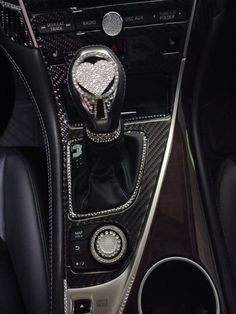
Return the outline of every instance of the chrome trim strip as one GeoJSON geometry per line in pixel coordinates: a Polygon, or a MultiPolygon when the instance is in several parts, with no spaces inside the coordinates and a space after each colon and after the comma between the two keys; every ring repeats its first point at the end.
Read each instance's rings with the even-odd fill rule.
{"type": "Polygon", "coordinates": [[[220,305],[219,296],[217,290],[213,281],[205,269],[202,268],[199,264],[192,260],[191,259],[178,256],[174,256],[172,257],[166,258],[159,261],[150,268],[145,275],[142,281],[139,289],[138,298],[138,308],[139,314],[142,314],[141,299],[141,297],[144,285],[151,272],[159,266],[167,262],[172,261],[180,261],[188,263],[192,265],[203,273],[206,278],[209,282],[212,288],[215,299],[216,305],[216,314],[220,314],[220,305]]]}
{"type": "MultiPolygon", "coordinates": [[[[197,0],[194,0],[192,10],[191,17],[189,23],[185,45],[185,53],[181,63],[180,68],[177,85],[174,104],[173,109],[171,122],[168,141],[167,142],[166,150],[164,156],[158,180],[157,185],[152,204],[150,211],[144,231],[144,233],[136,253],[129,279],[129,281],[126,285],[125,290],[128,291],[130,283],[133,276],[136,277],[137,272],[139,267],[146,243],[149,233],[156,208],[167,168],[170,156],[173,143],[174,130],[177,116],[179,101],[180,103],[180,96],[183,76],[185,65],[186,57],[185,59],[186,54],[189,44],[192,27],[196,9],[197,0]]],[[[125,306],[121,306],[119,310],[118,314],[122,314],[125,306]]],[[[122,304],[124,303],[125,296],[124,296],[122,304]]]]}
{"type": "MultiPolygon", "coordinates": [[[[170,130],[165,153],[160,172],[156,189],[150,211],[142,238],[137,249],[136,254],[132,262],[120,276],[111,281],[101,285],[78,289],[67,289],[68,310],[66,314],[71,314],[73,309],[72,305],[72,301],[77,299],[86,298],[92,299],[94,311],[93,314],[122,314],[124,310],[131,290],[139,267],[148,236],[157,204],[167,168],[168,162],[170,157],[173,141],[174,130],[177,116],[178,106],[180,100],[180,96],[182,81],[186,58],[183,56],[180,67],[173,108],[170,130]],[[101,307],[97,306],[99,299],[106,299],[106,307],[101,307]]],[[[194,18],[197,0],[194,0],[193,4],[191,17],[189,23],[185,46],[185,52],[184,56],[186,56],[186,52],[189,44],[190,36],[194,18]]]]}
{"type": "Polygon", "coordinates": [[[22,15],[26,24],[27,28],[31,38],[34,48],[38,48],[38,45],[32,28],[31,23],[29,19],[28,15],[26,11],[25,6],[23,2],[23,0],[18,0],[19,2],[19,4],[21,9],[22,15]]]}
{"type": "Polygon", "coordinates": [[[68,307],[67,302],[67,281],[64,279],[63,283],[64,287],[64,313],[67,313],[67,305],[68,307]]]}
{"type": "Polygon", "coordinates": [[[194,19],[196,10],[197,2],[199,0],[194,0],[191,14],[189,21],[189,26],[187,31],[185,43],[183,53],[183,58],[186,58],[187,56],[188,49],[190,41],[191,33],[194,19]]]}
{"type": "MultiPolygon", "coordinates": [[[[166,149],[163,160],[156,189],[153,200],[148,218],[146,224],[143,234],[143,236],[139,244],[133,264],[129,278],[128,282],[126,283],[125,290],[126,292],[129,288],[130,282],[133,276],[136,277],[137,272],[143,255],[144,250],[148,237],[151,227],[153,219],[156,209],[161,189],[165,176],[171,152],[173,141],[174,130],[176,121],[178,108],[178,104],[180,99],[180,93],[185,62],[184,58],[181,63],[180,71],[179,76],[177,87],[176,96],[173,110],[171,123],[170,127],[169,136],[166,147],[166,149]]],[[[117,313],[122,314],[123,310],[120,306],[119,312],[117,313]]],[[[124,304],[124,298],[122,302],[124,304]]]]}

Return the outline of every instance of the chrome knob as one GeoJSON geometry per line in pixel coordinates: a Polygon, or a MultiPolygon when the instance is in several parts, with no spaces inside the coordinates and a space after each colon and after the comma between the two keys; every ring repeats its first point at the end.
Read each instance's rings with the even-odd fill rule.
{"type": "Polygon", "coordinates": [[[123,26],[123,20],[119,13],[112,11],[107,13],[106,13],[104,17],[103,16],[102,25],[103,31],[109,36],[113,37],[118,35],[121,33],[123,26]]]}
{"type": "Polygon", "coordinates": [[[103,264],[114,264],[121,260],[125,254],[127,249],[127,240],[125,235],[123,231],[119,228],[113,225],[107,225],[97,229],[92,238],[90,244],[91,252],[96,261],[103,264]]]}

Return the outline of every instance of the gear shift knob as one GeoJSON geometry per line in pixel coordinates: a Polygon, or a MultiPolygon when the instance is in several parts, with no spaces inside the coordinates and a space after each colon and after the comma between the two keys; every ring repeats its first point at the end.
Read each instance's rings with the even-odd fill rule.
{"type": "Polygon", "coordinates": [[[104,46],[89,46],[79,50],[70,66],[68,78],[69,88],[78,110],[84,120],[86,127],[87,135],[96,142],[106,142],[106,139],[114,139],[118,137],[121,131],[120,120],[120,113],[123,105],[125,90],[125,81],[126,81],[124,69],[120,61],[110,49],[104,46]],[[99,138],[98,134],[102,135],[99,138]]]}
{"type": "Polygon", "coordinates": [[[73,205],[77,213],[82,213],[88,215],[105,210],[112,210],[121,206],[127,204],[135,190],[140,173],[142,151],[143,147],[143,135],[138,133],[130,134],[124,134],[120,119],[120,115],[123,104],[125,91],[125,74],[122,65],[116,56],[110,49],[103,46],[90,46],[79,50],[69,68],[68,79],[69,88],[79,112],[84,121],[83,154],[82,162],[76,170],[77,175],[73,179],[73,205]]]}

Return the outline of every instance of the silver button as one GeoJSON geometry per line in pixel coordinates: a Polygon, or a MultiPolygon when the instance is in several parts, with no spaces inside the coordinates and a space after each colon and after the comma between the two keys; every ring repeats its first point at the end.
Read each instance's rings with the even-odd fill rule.
{"type": "Polygon", "coordinates": [[[119,13],[112,11],[107,13],[106,13],[102,21],[102,27],[105,33],[109,36],[113,37],[119,35],[122,30],[123,26],[123,20],[119,13]]]}

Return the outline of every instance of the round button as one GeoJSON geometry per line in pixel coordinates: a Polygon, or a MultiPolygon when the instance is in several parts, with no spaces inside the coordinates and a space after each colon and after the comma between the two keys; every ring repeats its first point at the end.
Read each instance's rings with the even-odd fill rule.
{"type": "Polygon", "coordinates": [[[125,235],[121,229],[112,225],[108,225],[98,228],[91,239],[91,252],[94,258],[99,262],[103,264],[113,264],[119,261],[124,255],[126,251],[127,247],[127,240],[125,235]]]}
{"type": "Polygon", "coordinates": [[[105,14],[102,21],[102,27],[105,33],[109,36],[113,37],[119,35],[122,30],[123,26],[123,20],[119,13],[112,11],[105,14]]]}

